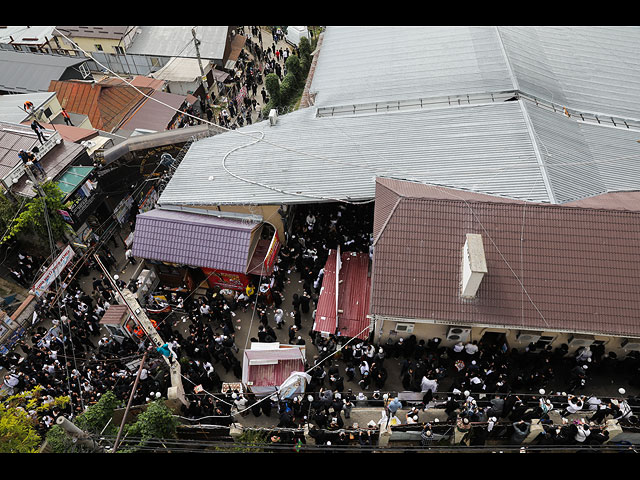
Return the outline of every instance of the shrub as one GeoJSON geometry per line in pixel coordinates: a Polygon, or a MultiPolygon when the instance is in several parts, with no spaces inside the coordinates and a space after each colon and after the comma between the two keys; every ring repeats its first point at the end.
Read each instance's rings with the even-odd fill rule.
{"type": "Polygon", "coordinates": [[[271,103],[276,106],[281,106],[281,91],[280,82],[278,77],[275,73],[271,73],[266,76],[265,81],[265,86],[269,95],[270,101],[269,103],[271,103]]]}

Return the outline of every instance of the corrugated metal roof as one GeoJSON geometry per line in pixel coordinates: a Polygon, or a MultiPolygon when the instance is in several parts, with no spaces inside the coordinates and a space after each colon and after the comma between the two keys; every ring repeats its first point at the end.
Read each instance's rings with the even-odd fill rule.
{"type": "Polygon", "coordinates": [[[327,260],[324,267],[324,272],[321,289],[316,307],[315,321],[312,330],[334,334],[337,326],[336,317],[336,268],[337,251],[333,249],[328,252],[327,260]]]}
{"type": "Polygon", "coordinates": [[[51,81],[49,89],[56,92],[60,104],[70,112],[87,115],[94,128],[110,132],[135,108],[146,98],[139,90],[148,95],[152,93],[153,89],[146,87],[142,87],[137,90],[127,85],[103,85],[85,82],[73,81],[51,81]]]}
{"type": "Polygon", "coordinates": [[[336,267],[337,251],[333,249],[329,251],[324,268],[323,282],[316,309],[314,330],[348,337],[367,338],[370,332],[366,328],[370,323],[367,317],[369,313],[370,279],[368,275],[369,263],[369,258],[368,254],[352,252],[342,252],[341,257],[341,266],[339,276],[337,312],[336,311],[336,267]],[[336,323],[336,313],[338,314],[336,323]]]}
{"type": "Polygon", "coordinates": [[[77,58],[59,55],[0,50],[0,89],[13,93],[46,92],[49,88],[50,81],[62,78],[67,69],[85,62],[86,58],[77,58]]]}
{"type": "Polygon", "coordinates": [[[640,310],[640,252],[637,248],[640,216],[637,212],[600,210],[552,205],[504,203],[420,198],[403,198],[389,220],[375,247],[372,280],[371,313],[398,318],[425,319],[465,325],[486,324],[538,330],[559,330],[617,335],[640,335],[640,326],[637,321],[640,310]],[[460,297],[461,250],[467,233],[482,234],[488,269],[474,300],[465,300],[460,297]]]}
{"type": "Polygon", "coordinates": [[[244,273],[247,267],[252,230],[257,227],[258,223],[238,221],[212,216],[156,209],[136,216],[136,232],[132,249],[134,256],[158,261],[244,273]]]}
{"type": "Polygon", "coordinates": [[[326,29],[310,91],[317,92],[315,106],[345,105],[451,95],[493,92],[514,89],[495,29],[491,27],[433,27],[339,26],[326,29]]]}
{"type": "Polygon", "coordinates": [[[531,121],[533,137],[548,177],[557,204],[588,197],[605,192],[640,189],[640,165],[637,160],[639,131],[576,121],[576,117],[568,118],[564,115],[540,108],[525,102],[524,107],[527,117],[531,121]]]}
{"type": "Polygon", "coordinates": [[[180,109],[187,98],[183,95],[178,95],[159,91],[155,91],[150,96],[151,98],[147,99],[120,128],[126,130],[143,129],[157,131],[165,131],[177,113],[164,105],[168,105],[176,109],[180,109]]]}
{"type": "Polygon", "coordinates": [[[22,44],[29,44],[38,45],[43,44],[53,37],[53,31],[55,27],[51,26],[5,26],[0,28],[0,43],[7,44],[11,43],[22,44]]]}
{"type": "Polygon", "coordinates": [[[0,122],[20,123],[28,119],[30,115],[27,114],[23,109],[24,103],[28,100],[32,102],[36,110],[55,96],[55,92],[34,92],[26,94],[22,94],[0,95],[0,122]]]}
{"type": "Polygon", "coordinates": [[[367,200],[373,198],[375,176],[392,177],[535,202],[561,203],[612,191],[640,189],[640,177],[635,161],[639,125],[631,130],[618,120],[640,118],[640,29],[548,27],[329,27],[324,34],[311,89],[317,93],[314,106],[279,117],[276,127],[262,122],[194,144],[163,193],[160,203],[191,204],[274,204],[336,200],[367,200]],[[594,116],[584,121],[574,110],[615,112],[617,130],[597,124],[594,116]],[[562,114],[562,103],[573,111],[571,119],[562,114]],[[504,102],[520,92],[522,100],[504,102]],[[535,104],[536,98],[555,104],[535,104]]]}
{"type": "MultiPolygon", "coordinates": [[[[192,26],[140,26],[140,32],[135,37],[132,44],[127,49],[127,53],[154,56],[197,58],[192,31],[192,26]]],[[[200,42],[199,47],[200,55],[202,59],[219,60],[223,58],[227,40],[228,26],[196,26],[196,36],[200,42]]]]}
{"type": "Polygon", "coordinates": [[[505,49],[509,63],[517,79],[519,90],[536,97],[584,112],[589,112],[640,120],[640,28],[619,26],[607,27],[590,26],[586,27],[501,27],[497,28],[505,49]]]}
{"type": "Polygon", "coordinates": [[[338,300],[338,333],[342,336],[359,338],[364,340],[368,338],[370,332],[367,328],[370,324],[370,320],[366,317],[369,313],[370,292],[371,282],[368,275],[369,267],[369,255],[361,252],[345,252],[341,255],[342,263],[340,274],[340,282],[338,300]]]}
{"type": "Polygon", "coordinates": [[[215,204],[240,203],[269,204],[309,202],[336,199],[373,199],[376,176],[390,176],[535,201],[549,201],[534,147],[519,102],[507,102],[485,106],[469,106],[431,110],[405,111],[383,114],[316,118],[313,109],[300,110],[280,117],[275,127],[264,122],[195,142],[191,147],[160,197],[160,204],[215,204]],[[223,167],[223,160],[225,165],[235,176],[230,175],[223,167]]]}

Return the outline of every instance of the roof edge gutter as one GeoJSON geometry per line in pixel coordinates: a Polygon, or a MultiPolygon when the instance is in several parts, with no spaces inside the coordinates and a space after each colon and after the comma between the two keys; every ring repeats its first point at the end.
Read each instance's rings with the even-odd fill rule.
{"type": "Polygon", "coordinates": [[[260,223],[264,222],[263,216],[254,214],[247,214],[236,212],[231,212],[221,211],[177,205],[168,205],[157,205],[157,209],[163,210],[174,211],[186,213],[190,213],[213,216],[223,218],[245,221],[260,223]]]}

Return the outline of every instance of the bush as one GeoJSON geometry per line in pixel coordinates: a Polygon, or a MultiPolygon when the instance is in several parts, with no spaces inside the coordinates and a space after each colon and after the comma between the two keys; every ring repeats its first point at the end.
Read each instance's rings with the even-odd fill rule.
{"type": "MultiPolygon", "coordinates": [[[[88,408],[76,418],[75,425],[89,433],[100,433],[112,418],[115,410],[118,406],[120,402],[112,391],[108,391],[103,394],[98,402],[88,408]]],[[[111,425],[111,429],[115,432],[116,426],[111,425]]]]}
{"type": "MultiPolygon", "coordinates": [[[[143,446],[145,442],[153,438],[162,439],[175,438],[178,421],[173,415],[172,411],[168,408],[162,399],[148,403],[146,410],[137,417],[135,423],[128,425],[125,430],[128,437],[140,437],[141,439],[137,446],[143,446]]],[[[119,451],[124,453],[136,451],[136,445],[128,448],[123,448],[119,451]]]]}
{"type": "Polygon", "coordinates": [[[281,104],[281,93],[280,82],[278,77],[275,73],[271,73],[266,76],[265,81],[265,86],[269,95],[270,101],[273,105],[280,106],[281,104]]]}
{"type": "Polygon", "coordinates": [[[298,87],[298,83],[294,74],[289,72],[284,78],[280,87],[281,102],[280,103],[281,106],[288,106],[296,96],[296,94],[298,87]]]}
{"type": "Polygon", "coordinates": [[[304,78],[302,70],[301,71],[300,61],[298,57],[294,55],[290,55],[287,59],[285,63],[287,70],[287,75],[290,74],[294,75],[298,83],[303,82],[304,78]]]}

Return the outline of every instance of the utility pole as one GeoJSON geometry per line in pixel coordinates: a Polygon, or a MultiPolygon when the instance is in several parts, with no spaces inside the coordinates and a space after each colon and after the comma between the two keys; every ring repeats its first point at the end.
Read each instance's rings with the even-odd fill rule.
{"type": "Polygon", "coordinates": [[[200,55],[199,46],[200,42],[196,36],[196,27],[192,27],[192,34],[194,39],[194,43],[196,51],[196,55],[198,60],[198,64],[200,69],[202,84],[205,91],[206,99],[206,106],[210,108],[210,101],[209,88],[206,76],[204,72],[200,55]]]}
{"type": "MultiPolygon", "coordinates": [[[[121,290],[116,284],[108,270],[102,263],[98,255],[94,254],[93,256],[101,270],[121,299],[121,303],[127,306],[130,314],[134,319],[137,325],[143,329],[149,339],[158,347],[162,347],[165,343],[149,319],[137,300],[134,294],[127,289],[121,290]]],[[[182,381],[180,361],[171,362],[167,357],[162,357],[169,367],[170,371],[171,385],[168,390],[167,395],[169,402],[174,405],[181,404],[188,406],[189,402],[186,398],[182,381]]]]}
{"type": "Polygon", "coordinates": [[[121,436],[127,417],[129,411],[138,385],[142,369],[143,369],[148,352],[145,352],[141,361],[134,384],[132,389],[130,395],[127,406],[125,410],[117,436],[113,448],[112,453],[116,452],[119,445],[121,436]]]}
{"type": "Polygon", "coordinates": [[[56,424],[62,428],[67,435],[71,438],[73,442],[89,449],[93,452],[102,452],[103,448],[94,441],[89,435],[63,416],[59,416],[56,420],[56,424]]]}

